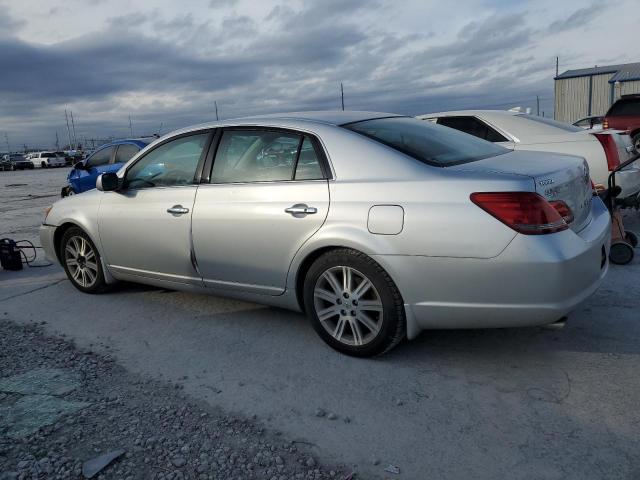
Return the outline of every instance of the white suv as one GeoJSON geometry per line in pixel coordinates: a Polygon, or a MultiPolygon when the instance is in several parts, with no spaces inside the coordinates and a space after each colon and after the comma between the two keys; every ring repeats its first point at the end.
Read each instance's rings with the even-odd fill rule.
{"type": "Polygon", "coordinates": [[[36,152],[28,154],[27,158],[33,163],[34,167],[40,167],[44,168],[55,167],[62,167],[66,165],[65,157],[60,156],[54,152],[45,151],[43,152],[36,152]]]}

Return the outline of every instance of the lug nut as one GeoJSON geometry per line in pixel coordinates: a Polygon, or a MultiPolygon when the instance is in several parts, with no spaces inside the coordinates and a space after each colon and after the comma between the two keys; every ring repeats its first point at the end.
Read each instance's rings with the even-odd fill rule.
{"type": "Polygon", "coordinates": [[[341,310],[341,314],[342,316],[346,316],[346,310],[341,310]]]}
{"type": "Polygon", "coordinates": [[[339,297],[336,302],[338,304],[342,304],[342,301],[339,297]]]}
{"type": "Polygon", "coordinates": [[[345,299],[349,298],[349,294],[346,292],[345,291],[343,295],[345,299]]]}
{"type": "Polygon", "coordinates": [[[353,310],[350,312],[351,316],[356,316],[356,312],[357,311],[353,310]]]}

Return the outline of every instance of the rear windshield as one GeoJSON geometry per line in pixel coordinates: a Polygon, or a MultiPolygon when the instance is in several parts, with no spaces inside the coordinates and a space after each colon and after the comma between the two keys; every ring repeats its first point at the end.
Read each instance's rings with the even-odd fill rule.
{"type": "Polygon", "coordinates": [[[525,118],[532,121],[539,122],[539,123],[554,127],[570,132],[579,132],[583,130],[581,128],[574,125],[569,124],[560,122],[549,118],[534,115],[526,114],[519,114],[515,116],[517,116],[525,118]]]}
{"type": "Polygon", "coordinates": [[[640,98],[635,98],[633,99],[622,99],[615,102],[612,106],[606,116],[640,116],[640,98]]]}
{"type": "Polygon", "coordinates": [[[363,135],[395,149],[420,161],[427,164],[441,167],[474,161],[506,153],[508,150],[502,147],[456,130],[408,117],[392,117],[364,121],[347,124],[343,127],[363,135]]]}

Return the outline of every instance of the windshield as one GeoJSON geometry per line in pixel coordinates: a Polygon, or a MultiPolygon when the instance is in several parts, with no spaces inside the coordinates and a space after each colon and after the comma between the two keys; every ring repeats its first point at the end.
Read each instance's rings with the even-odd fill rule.
{"type": "Polygon", "coordinates": [[[408,117],[392,117],[379,119],[367,120],[344,125],[343,127],[366,136],[395,149],[424,163],[442,167],[474,161],[502,154],[510,151],[502,147],[453,129],[408,117]]]}
{"type": "Polygon", "coordinates": [[[570,132],[580,132],[583,130],[581,128],[576,126],[565,123],[560,122],[549,118],[536,116],[537,115],[523,114],[519,114],[515,116],[521,117],[553,127],[561,129],[570,132]]]}

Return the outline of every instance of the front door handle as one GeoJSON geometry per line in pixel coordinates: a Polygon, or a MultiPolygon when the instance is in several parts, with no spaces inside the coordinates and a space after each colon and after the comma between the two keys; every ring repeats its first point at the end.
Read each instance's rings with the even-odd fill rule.
{"type": "Polygon", "coordinates": [[[175,205],[172,207],[167,209],[167,212],[173,215],[180,215],[185,214],[189,212],[189,209],[181,206],[182,205],[175,205]]]}
{"type": "Polygon", "coordinates": [[[317,208],[313,207],[310,207],[305,204],[297,204],[285,209],[285,212],[288,213],[297,218],[301,218],[309,214],[313,214],[317,213],[317,208]]]}

